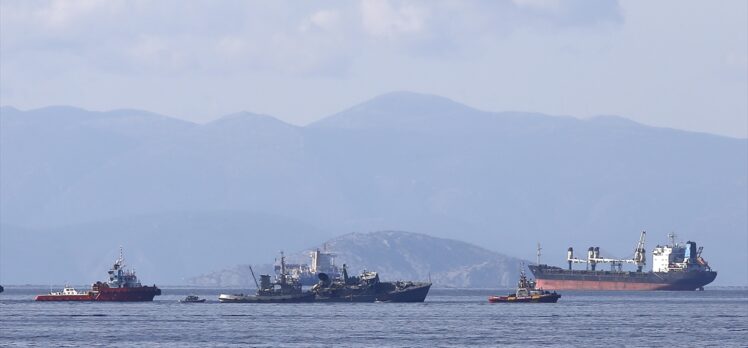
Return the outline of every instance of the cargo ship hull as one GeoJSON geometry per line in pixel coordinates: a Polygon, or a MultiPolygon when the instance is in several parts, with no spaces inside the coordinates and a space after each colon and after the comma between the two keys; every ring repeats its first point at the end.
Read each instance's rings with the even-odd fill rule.
{"type": "Polygon", "coordinates": [[[142,302],[153,301],[154,297],[161,294],[161,290],[156,287],[145,286],[138,288],[106,288],[99,291],[89,291],[89,293],[72,295],[66,294],[56,294],[40,295],[36,296],[35,301],[102,301],[125,302],[142,302]]]}
{"type": "Polygon", "coordinates": [[[565,270],[561,268],[543,265],[531,265],[529,267],[536,279],[537,287],[547,290],[617,290],[628,291],[671,290],[681,290],[690,291],[698,289],[710,283],[716,278],[717,272],[711,271],[652,272],[624,272],[577,270],[565,270]]]}

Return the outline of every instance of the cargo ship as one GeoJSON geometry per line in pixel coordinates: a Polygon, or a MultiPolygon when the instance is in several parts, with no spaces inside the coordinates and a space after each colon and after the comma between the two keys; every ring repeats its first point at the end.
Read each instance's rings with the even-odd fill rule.
{"type": "Polygon", "coordinates": [[[658,245],[652,250],[652,271],[643,271],[646,261],[644,245],[646,231],[642,231],[632,259],[619,259],[607,258],[600,255],[599,247],[589,247],[586,260],[574,257],[573,248],[569,248],[567,252],[568,269],[543,264],[531,265],[529,267],[536,279],[538,287],[547,290],[702,290],[704,286],[712,282],[716,278],[717,274],[701,256],[703,247],[697,247],[695,242],[689,241],[684,244],[677,242],[675,234],[669,234],[670,244],[662,246],[658,245]],[[623,271],[622,267],[624,263],[634,264],[637,271],[623,271]],[[572,264],[582,263],[586,265],[585,269],[579,270],[573,269],[572,264]],[[610,264],[610,270],[601,270],[597,268],[598,264],[610,264]]]}
{"type": "Polygon", "coordinates": [[[122,249],[120,249],[120,255],[109,271],[109,279],[106,283],[98,281],[92,285],[90,290],[86,291],[79,291],[72,287],[65,286],[63,290],[58,292],[51,292],[45,295],[39,295],[35,297],[35,301],[109,301],[120,302],[153,301],[154,296],[161,295],[161,290],[155,286],[142,286],[134,272],[126,269],[123,256],[122,249]]]}

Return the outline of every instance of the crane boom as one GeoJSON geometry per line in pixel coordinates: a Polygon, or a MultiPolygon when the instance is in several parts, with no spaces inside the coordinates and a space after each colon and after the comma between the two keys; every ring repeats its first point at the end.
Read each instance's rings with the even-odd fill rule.
{"type": "Polygon", "coordinates": [[[638,272],[641,272],[643,267],[646,263],[646,257],[644,245],[645,241],[646,231],[642,231],[632,259],[621,259],[605,258],[600,256],[599,247],[592,247],[588,248],[587,258],[583,259],[577,258],[573,256],[573,248],[569,248],[567,256],[570,270],[572,263],[585,263],[591,265],[592,270],[595,270],[596,263],[610,263],[612,267],[616,267],[620,268],[623,263],[627,263],[636,264],[638,272]]]}

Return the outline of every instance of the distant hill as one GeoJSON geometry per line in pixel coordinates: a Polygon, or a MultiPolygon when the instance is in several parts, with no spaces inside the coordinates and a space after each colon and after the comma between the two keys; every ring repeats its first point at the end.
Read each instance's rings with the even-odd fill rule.
{"type": "Polygon", "coordinates": [[[261,261],[272,261],[281,248],[269,240],[273,239],[284,240],[283,248],[300,249],[324,239],[329,236],[307,224],[284,217],[233,211],[214,211],[210,212],[178,212],[136,216],[44,229],[30,229],[9,225],[1,225],[2,233],[0,240],[3,284],[41,284],[58,283],[85,284],[106,278],[106,272],[119,254],[118,247],[123,246],[127,264],[136,268],[141,281],[148,284],[185,285],[185,278],[231,265],[261,261]]]}
{"type": "MultiPolygon", "coordinates": [[[[364,269],[378,272],[382,280],[426,280],[431,279],[435,287],[487,288],[510,287],[516,282],[521,265],[520,260],[460,241],[432,237],[424,234],[395,231],[347,234],[330,240],[322,244],[288,256],[288,263],[310,263],[308,252],[317,248],[323,248],[336,254],[336,265],[346,264],[351,274],[356,274],[364,269]]],[[[248,265],[239,265],[230,268],[190,278],[186,281],[191,285],[212,286],[253,286],[248,265]]],[[[261,272],[273,272],[270,264],[253,266],[257,275],[261,272]]]]}
{"type": "MultiPolygon", "coordinates": [[[[518,258],[534,259],[536,242],[542,243],[545,261],[562,265],[567,247],[600,246],[618,258],[631,254],[641,229],[648,229],[647,249],[666,242],[666,234],[672,231],[705,247],[704,256],[719,273],[715,285],[748,285],[748,140],[645,126],[614,115],[583,119],[529,113],[481,111],[438,96],[400,92],[385,94],[302,128],[266,116],[243,112],[201,125],[137,110],[94,112],[68,107],[54,107],[25,111],[4,107],[0,111],[0,222],[3,226],[0,247],[4,282],[25,282],[26,275],[16,269],[33,269],[7,256],[37,240],[47,240],[61,231],[96,237],[114,249],[139,229],[149,231],[148,240],[166,260],[180,252],[170,247],[175,239],[196,242],[181,267],[205,271],[242,263],[263,263],[280,249],[300,249],[321,240],[356,231],[405,230],[464,241],[518,258]],[[258,251],[235,256],[239,247],[225,251],[205,241],[228,240],[235,237],[258,251]],[[174,215],[202,220],[199,231],[186,224],[161,223],[146,217],[174,215]],[[4,237],[19,230],[30,231],[18,239],[4,237]],[[249,228],[256,217],[263,230],[249,228]],[[233,212],[231,218],[213,212],[233,212]]],[[[58,251],[72,256],[96,252],[87,242],[29,249],[29,258],[48,265],[58,251]]],[[[81,277],[65,259],[59,262],[65,278],[81,277]]],[[[165,271],[168,281],[182,279],[165,271]]]]}

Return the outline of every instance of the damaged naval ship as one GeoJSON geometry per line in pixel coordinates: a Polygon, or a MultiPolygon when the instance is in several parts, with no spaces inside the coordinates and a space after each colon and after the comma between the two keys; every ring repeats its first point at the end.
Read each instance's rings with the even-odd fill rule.
{"type": "Polygon", "coordinates": [[[689,241],[684,244],[676,242],[674,233],[669,234],[670,244],[662,246],[658,245],[652,251],[653,269],[649,272],[642,271],[646,261],[644,242],[646,232],[642,231],[632,259],[618,259],[606,258],[600,255],[599,247],[589,247],[586,259],[574,258],[573,248],[569,248],[567,254],[568,269],[542,264],[528,266],[536,278],[538,287],[549,290],[703,290],[704,286],[710,283],[716,278],[717,274],[701,256],[703,247],[697,247],[695,242],[689,241]],[[623,271],[621,266],[625,263],[630,263],[636,265],[636,271],[623,271]],[[587,267],[583,270],[578,270],[571,268],[573,263],[584,263],[587,267]],[[610,270],[599,270],[596,266],[603,263],[611,264],[610,270]]]}
{"type": "Polygon", "coordinates": [[[380,281],[378,273],[364,270],[359,276],[349,276],[344,263],[341,277],[334,278],[324,273],[318,274],[319,283],[313,286],[311,290],[315,295],[315,302],[424,302],[432,283],[428,282],[401,281],[387,282],[380,281]]]}
{"type": "Polygon", "coordinates": [[[285,256],[281,252],[281,269],[275,280],[271,282],[269,274],[261,275],[259,285],[251,267],[250,268],[253,278],[257,287],[257,291],[255,295],[236,294],[219,294],[219,302],[224,303],[295,303],[312,302],[316,299],[314,292],[303,291],[301,283],[295,278],[289,276],[286,269],[285,256]]]}

